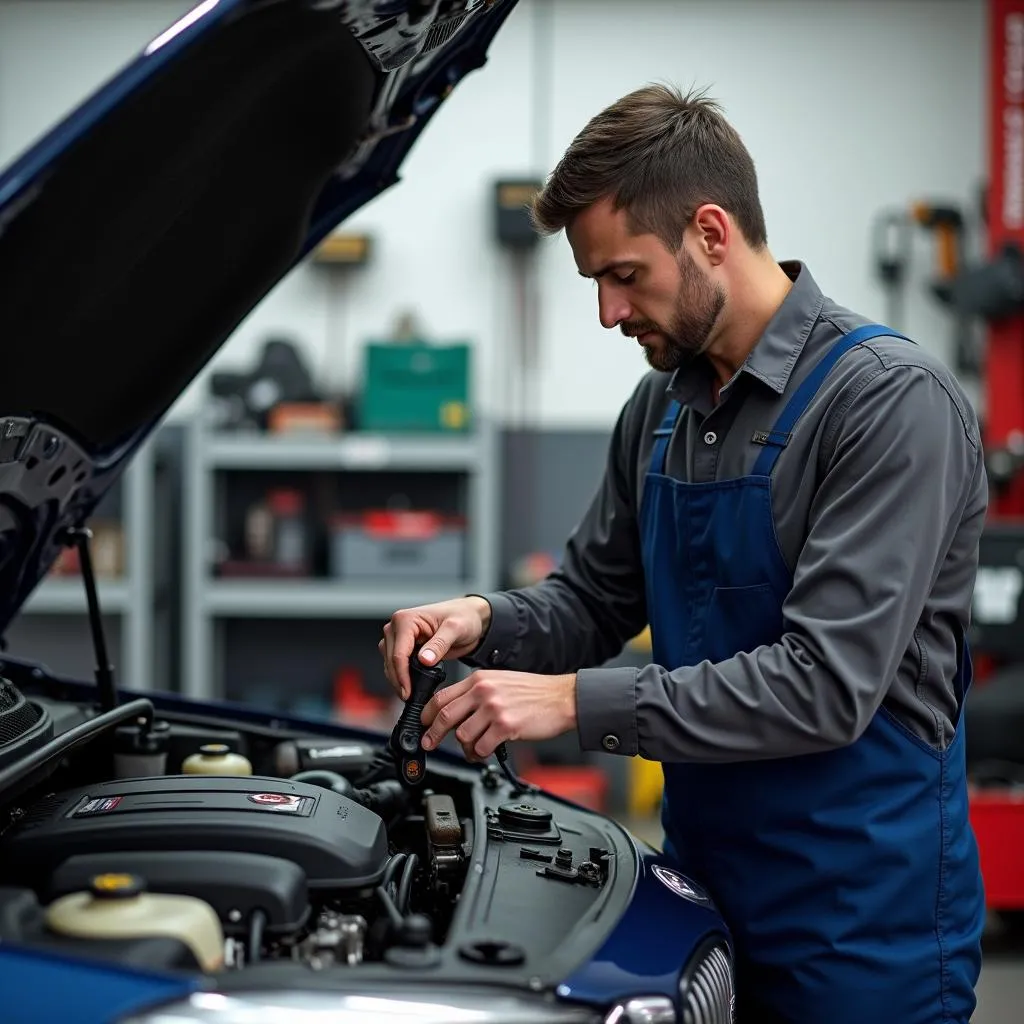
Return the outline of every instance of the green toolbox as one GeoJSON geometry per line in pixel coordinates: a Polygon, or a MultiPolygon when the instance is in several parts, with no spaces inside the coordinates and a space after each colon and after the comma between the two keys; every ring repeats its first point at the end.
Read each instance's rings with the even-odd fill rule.
{"type": "Polygon", "coordinates": [[[467,432],[471,426],[471,346],[467,344],[438,344],[414,341],[410,342],[370,342],[365,347],[365,371],[363,377],[363,390],[359,404],[359,429],[367,431],[396,432],[467,432]]]}

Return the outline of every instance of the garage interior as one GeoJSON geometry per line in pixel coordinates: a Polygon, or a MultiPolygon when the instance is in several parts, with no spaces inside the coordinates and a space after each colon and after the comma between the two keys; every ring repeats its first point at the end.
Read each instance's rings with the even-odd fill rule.
{"type": "MultiPolygon", "coordinates": [[[[985,427],[992,506],[981,550],[971,641],[979,681],[966,709],[973,809],[991,915],[976,1022],[1019,1022],[1024,971],[1024,440],[1024,1],[993,0],[522,0],[492,48],[488,69],[457,89],[407,159],[400,182],[356,214],[288,275],[249,316],[170,412],[92,521],[94,564],[111,656],[121,684],[389,730],[400,712],[381,671],[376,640],[393,610],[448,597],[529,584],[557,566],[562,546],[599,484],[615,417],[647,366],[633,344],[599,326],[593,285],[579,279],[565,239],[540,240],[522,210],[581,124],[607,103],[650,80],[709,87],[755,157],[773,252],[805,261],[827,296],[912,336],[950,364],[975,402],[985,427]]],[[[0,0],[0,165],[6,164],[192,5],[192,0],[0,0]]],[[[513,746],[520,776],[622,820],[642,836],[659,844],[660,768],[649,761],[584,754],[571,739],[513,746]]],[[[95,663],[80,564],[70,548],[5,636],[10,654],[42,661],[57,672],[90,679],[95,663]]],[[[640,633],[615,660],[642,666],[650,657],[649,636],[640,633]]],[[[54,264],[74,260],[75,237],[51,239],[54,264]]],[[[147,323],[138,322],[138,345],[145,350],[147,323]]]]}

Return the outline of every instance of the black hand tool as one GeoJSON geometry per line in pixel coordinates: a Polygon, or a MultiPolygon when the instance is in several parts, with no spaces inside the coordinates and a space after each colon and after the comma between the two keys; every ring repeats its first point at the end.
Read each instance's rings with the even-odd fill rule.
{"type": "Polygon", "coordinates": [[[398,765],[399,780],[407,787],[421,786],[425,777],[426,757],[421,742],[425,729],[421,719],[423,709],[435,692],[446,680],[446,673],[442,663],[432,667],[424,666],[419,660],[417,648],[410,659],[409,666],[411,686],[410,695],[392,732],[389,745],[398,765]]]}

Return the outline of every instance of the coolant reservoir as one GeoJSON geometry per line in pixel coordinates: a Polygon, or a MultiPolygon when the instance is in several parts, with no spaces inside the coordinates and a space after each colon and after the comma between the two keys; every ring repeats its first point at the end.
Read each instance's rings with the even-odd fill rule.
{"type": "Polygon", "coordinates": [[[200,747],[199,753],[190,756],[182,763],[182,773],[187,774],[224,776],[252,776],[252,766],[249,760],[240,754],[233,753],[226,744],[207,744],[200,747]]]}
{"type": "Polygon", "coordinates": [[[190,949],[205,973],[223,968],[224,938],[220,922],[214,910],[202,900],[188,896],[146,892],[144,880],[134,875],[117,873],[98,875],[92,879],[90,891],[71,893],[51,903],[46,912],[47,925],[53,932],[80,938],[107,939],[126,939],[152,937],[166,937],[179,940],[190,949]]]}

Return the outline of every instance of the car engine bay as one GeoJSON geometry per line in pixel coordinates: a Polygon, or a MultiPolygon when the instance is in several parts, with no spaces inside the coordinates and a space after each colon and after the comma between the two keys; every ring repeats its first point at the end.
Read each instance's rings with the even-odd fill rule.
{"type": "Polygon", "coordinates": [[[419,785],[405,783],[387,740],[326,725],[322,733],[246,709],[198,708],[155,695],[122,694],[112,710],[71,696],[88,692],[88,684],[61,681],[13,660],[0,668],[0,942],[152,969],[214,975],[219,986],[233,977],[301,971],[306,982],[346,973],[426,970],[450,980],[495,980],[537,988],[557,980],[594,953],[631,897],[638,851],[622,828],[600,816],[530,789],[496,766],[471,765],[449,754],[432,755],[419,785]],[[35,713],[35,724],[25,731],[27,706],[35,713]]]}

